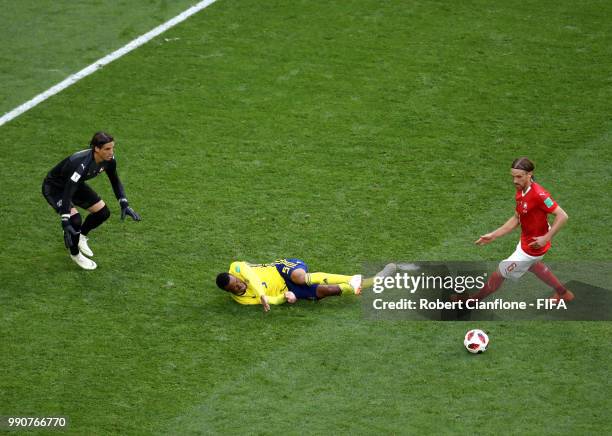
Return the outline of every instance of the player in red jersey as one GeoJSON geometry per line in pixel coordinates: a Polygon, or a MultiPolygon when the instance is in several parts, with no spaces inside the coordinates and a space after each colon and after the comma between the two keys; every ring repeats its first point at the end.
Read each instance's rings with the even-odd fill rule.
{"type": "Polygon", "coordinates": [[[513,160],[511,174],[517,191],[515,196],[516,204],[515,214],[503,225],[494,231],[481,236],[475,243],[479,245],[485,245],[509,233],[519,226],[521,227],[521,237],[515,251],[511,256],[500,263],[499,270],[494,272],[482,289],[466,298],[481,300],[498,289],[506,278],[519,278],[528,271],[532,272],[540,279],[555,290],[555,294],[550,298],[557,301],[561,299],[568,301],[575,299],[573,293],[565,288],[547,266],[541,261],[545,253],[550,249],[553,236],[558,232],[568,219],[567,213],[555,202],[547,191],[533,179],[534,164],[526,156],[513,160]],[[556,215],[551,226],[546,218],[548,214],[556,215]]]}

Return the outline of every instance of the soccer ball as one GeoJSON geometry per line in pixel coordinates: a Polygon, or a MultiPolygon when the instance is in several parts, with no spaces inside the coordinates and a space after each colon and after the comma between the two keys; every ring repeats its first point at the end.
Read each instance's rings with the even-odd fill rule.
{"type": "Polygon", "coordinates": [[[487,334],[483,331],[479,329],[472,329],[467,332],[464,339],[464,345],[467,350],[471,353],[478,354],[486,351],[489,343],[489,339],[487,334]]]}

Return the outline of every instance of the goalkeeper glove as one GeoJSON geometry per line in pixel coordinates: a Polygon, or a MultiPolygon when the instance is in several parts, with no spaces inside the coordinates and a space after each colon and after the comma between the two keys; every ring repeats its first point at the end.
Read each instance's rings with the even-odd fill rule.
{"type": "Polygon", "coordinates": [[[63,229],[64,235],[64,241],[67,248],[73,247],[73,243],[72,236],[75,236],[79,234],[72,226],[68,215],[62,216],[61,220],[61,224],[63,229]]]}
{"type": "Polygon", "coordinates": [[[130,207],[127,199],[123,198],[119,200],[121,209],[121,218],[122,222],[125,219],[126,215],[131,217],[134,221],[140,221],[141,219],[140,215],[136,212],[130,207]]]}

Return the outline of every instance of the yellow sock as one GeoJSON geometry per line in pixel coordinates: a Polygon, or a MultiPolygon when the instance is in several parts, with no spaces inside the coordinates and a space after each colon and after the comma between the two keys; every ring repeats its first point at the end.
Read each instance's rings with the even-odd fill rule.
{"type": "Polygon", "coordinates": [[[325,273],[323,272],[318,272],[314,273],[306,273],[306,282],[308,285],[319,284],[337,284],[348,283],[352,276],[325,273]]]}
{"type": "Polygon", "coordinates": [[[340,283],[342,284],[338,284],[342,292],[342,295],[353,294],[354,294],[354,291],[352,287],[347,283],[340,283]]]}

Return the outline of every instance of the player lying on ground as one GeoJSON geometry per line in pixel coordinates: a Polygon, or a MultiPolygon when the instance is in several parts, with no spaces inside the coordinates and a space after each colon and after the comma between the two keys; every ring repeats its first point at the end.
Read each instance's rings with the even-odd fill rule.
{"type": "Polygon", "coordinates": [[[87,185],[85,181],[93,178],[105,171],[111,183],[115,195],[119,201],[121,209],[121,220],[128,216],[136,221],[140,221],[140,216],[129,205],[122,185],[117,174],[116,163],[114,156],[114,141],[113,137],[103,132],[96,132],[92,138],[89,149],[80,151],[62,160],[48,173],[43,182],[42,189],[43,196],[55,211],[61,215],[61,222],[64,233],[64,241],[66,246],[70,251],[72,260],[84,269],[92,270],[97,267],[96,263],[83,255],[93,256],[93,252],[89,247],[87,241],[89,232],[101,225],[110,216],[110,212],[105,203],[92,188],[87,185]],[[90,213],[83,222],[75,205],[88,210],[90,213]]]}
{"type": "Polygon", "coordinates": [[[307,265],[301,259],[281,259],[269,264],[252,264],[238,261],[231,264],[228,272],[219,273],[216,279],[217,287],[231,293],[232,298],[242,305],[262,304],[265,311],[270,311],[270,304],[294,303],[299,299],[320,299],[345,293],[361,294],[362,278],[361,274],[351,276],[325,273],[321,272],[309,273],[307,265]]]}
{"type": "Polygon", "coordinates": [[[521,235],[520,240],[513,254],[499,264],[499,270],[493,273],[483,288],[473,295],[454,296],[454,299],[483,299],[498,289],[506,278],[518,279],[528,271],[532,272],[540,279],[556,291],[550,299],[570,301],[574,299],[573,293],[565,288],[547,266],[541,261],[551,246],[551,241],[553,237],[568,220],[568,215],[552,198],[548,192],[540,185],[535,182],[533,177],[534,165],[529,159],[523,157],[514,160],[511,166],[511,173],[516,190],[515,200],[516,206],[514,215],[503,225],[494,231],[481,236],[475,243],[479,245],[485,245],[509,233],[519,226],[521,227],[521,235]],[[551,227],[548,221],[547,214],[556,215],[551,227]]]}

